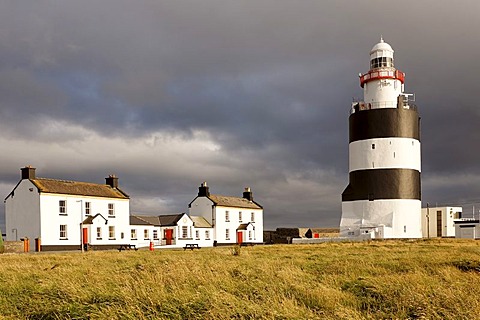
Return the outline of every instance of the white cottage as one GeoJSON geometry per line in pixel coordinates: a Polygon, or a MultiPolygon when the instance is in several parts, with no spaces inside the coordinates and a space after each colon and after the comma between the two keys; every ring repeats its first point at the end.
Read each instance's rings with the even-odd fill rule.
{"type": "Polygon", "coordinates": [[[129,226],[129,196],[118,187],[118,178],[113,175],[106,178],[106,184],[101,184],[43,178],[36,178],[35,168],[28,166],[21,169],[21,179],[5,200],[6,233],[8,241],[17,241],[23,238],[30,238],[30,250],[50,251],[55,250],[76,250],[89,245],[99,249],[117,248],[121,244],[130,243],[129,226]]]}
{"type": "Polygon", "coordinates": [[[201,247],[213,247],[213,228],[203,217],[193,216],[191,217],[184,213],[180,214],[154,216],[145,216],[133,215],[130,217],[131,235],[131,243],[139,247],[144,247],[149,246],[151,242],[155,248],[178,248],[185,247],[186,244],[195,244],[201,247]]]}
{"type": "Polygon", "coordinates": [[[244,188],[243,197],[236,197],[210,194],[206,181],[200,185],[197,197],[189,204],[189,211],[191,216],[202,216],[214,229],[213,240],[214,238],[214,245],[228,244],[257,243],[263,243],[263,207],[253,200],[253,194],[249,188],[244,188]]]}

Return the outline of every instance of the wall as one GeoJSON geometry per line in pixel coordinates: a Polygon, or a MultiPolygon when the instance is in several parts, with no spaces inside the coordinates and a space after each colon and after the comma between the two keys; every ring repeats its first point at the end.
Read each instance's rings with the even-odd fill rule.
{"type": "Polygon", "coordinates": [[[89,242],[94,245],[118,245],[130,242],[129,217],[129,199],[119,199],[92,197],[86,197],[71,195],[49,194],[41,194],[41,204],[40,209],[42,218],[41,221],[41,236],[42,246],[46,246],[79,247],[81,242],[80,224],[86,217],[84,205],[86,201],[91,203],[91,216],[99,213],[109,221],[105,226],[104,220],[98,217],[94,221],[94,225],[102,225],[102,240],[97,240],[95,234],[95,230],[90,230],[90,237],[89,242]],[[67,225],[67,239],[60,239],[60,225],[67,225]],[[66,200],[66,213],[62,215],[59,211],[59,200],[66,200]],[[115,213],[114,217],[109,217],[108,212],[108,203],[114,203],[115,213]],[[109,233],[109,226],[115,226],[115,237],[110,240],[109,233]]]}
{"type": "Polygon", "coordinates": [[[13,193],[5,200],[6,235],[6,241],[18,241],[22,238],[28,237],[30,240],[30,250],[35,250],[35,238],[40,237],[40,212],[39,208],[40,198],[37,188],[28,180],[25,179],[20,181],[13,193]]]}

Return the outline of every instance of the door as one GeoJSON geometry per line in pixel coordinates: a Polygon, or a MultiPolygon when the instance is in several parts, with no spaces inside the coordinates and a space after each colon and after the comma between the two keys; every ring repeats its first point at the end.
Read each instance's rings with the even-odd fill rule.
{"type": "Polygon", "coordinates": [[[172,245],[173,233],[173,229],[165,229],[165,233],[166,245],[172,245]]]}
{"type": "Polygon", "coordinates": [[[83,244],[87,244],[89,243],[88,238],[88,228],[83,228],[83,235],[82,235],[83,237],[82,242],[83,244]]]}
{"type": "Polygon", "coordinates": [[[442,237],[442,211],[437,211],[437,237],[442,237]]]}
{"type": "Polygon", "coordinates": [[[243,240],[243,235],[242,231],[237,231],[237,244],[242,244],[243,240]]]}

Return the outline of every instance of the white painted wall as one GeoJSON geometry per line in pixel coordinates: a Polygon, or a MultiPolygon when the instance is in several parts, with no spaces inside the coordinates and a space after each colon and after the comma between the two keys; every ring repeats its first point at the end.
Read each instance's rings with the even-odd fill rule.
{"type": "Polygon", "coordinates": [[[369,139],[353,142],[349,144],[349,171],[369,169],[382,169],[397,168],[412,169],[421,172],[421,156],[420,143],[418,140],[407,138],[379,138],[375,139],[369,139]]]}
{"type": "Polygon", "coordinates": [[[40,196],[35,186],[28,180],[21,180],[18,185],[13,194],[7,197],[5,201],[6,234],[6,241],[18,241],[22,238],[28,237],[30,240],[30,250],[34,250],[35,238],[40,237],[40,196]]]}
{"type": "Polygon", "coordinates": [[[377,80],[372,80],[364,84],[364,103],[372,103],[372,108],[397,108],[397,100],[398,96],[402,93],[402,84],[400,80],[392,79],[381,79],[377,80]]]}
{"type": "Polygon", "coordinates": [[[342,216],[340,224],[340,236],[345,237],[357,237],[360,233],[360,227],[370,227],[385,226],[384,234],[384,238],[422,238],[421,219],[421,201],[405,199],[397,200],[380,200],[370,201],[366,200],[356,201],[348,201],[342,202],[342,216]]]}
{"type": "Polygon", "coordinates": [[[232,207],[226,207],[218,206],[215,207],[216,225],[215,224],[216,241],[220,244],[233,244],[237,243],[236,232],[240,224],[251,222],[254,227],[254,239],[247,242],[258,243],[263,243],[263,209],[255,209],[232,207]],[[229,239],[226,238],[226,230],[229,229],[229,239]],[[228,210],[229,220],[226,220],[226,213],[228,210]],[[242,211],[242,220],[238,219],[242,211]],[[252,222],[252,212],[254,217],[252,222]]]}
{"type": "Polygon", "coordinates": [[[102,225],[104,235],[101,240],[89,239],[93,244],[100,245],[116,245],[129,243],[130,239],[129,228],[129,199],[106,198],[42,193],[40,196],[41,228],[41,235],[42,245],[80,245],[81,241],[80,228],[80,222],[86,218],[85,209],[85,202],[91,202],[91,216],[99,213],[103,215],[108,221],[107,225],[102,225]],[[68,239],[60,239],[60,225],[66,224],[68,239]],[[59,213],[59,200],[66,200],[66,215],[59,213]],[[115,210],[115,216],[108,216],[108,204],[113,202],[115,210]],[[109,238],[109,227],[113,225],[115,233],[114,238],[109,238]]]}
{"type": "Polygon", "coordinates": [[[192,216],[200,216],[204,217],[213,227],[215,224],[215,220],[214,211],[212,207],[214,204],[211,200],[206,197],[197,197],[191,204],[189,210],[189,214],[192,216]]]}

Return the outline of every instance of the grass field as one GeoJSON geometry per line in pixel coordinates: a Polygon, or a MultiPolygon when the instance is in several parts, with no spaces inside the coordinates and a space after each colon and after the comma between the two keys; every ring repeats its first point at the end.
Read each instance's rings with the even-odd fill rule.
{"type": "Polygon", "coordinates": [[[4,319],[237,319],[441,319],[475,319],[480,317],[480,242],[465,240],[439,240],[397,241],[377,241],[358,243],[330,243],[314,245],[278,245],[241,248],[240,255],[232,255],[231,248],[224,247],[196,250],[109,252],[18,254],[0,254],[0,313],[4,319]]]}

